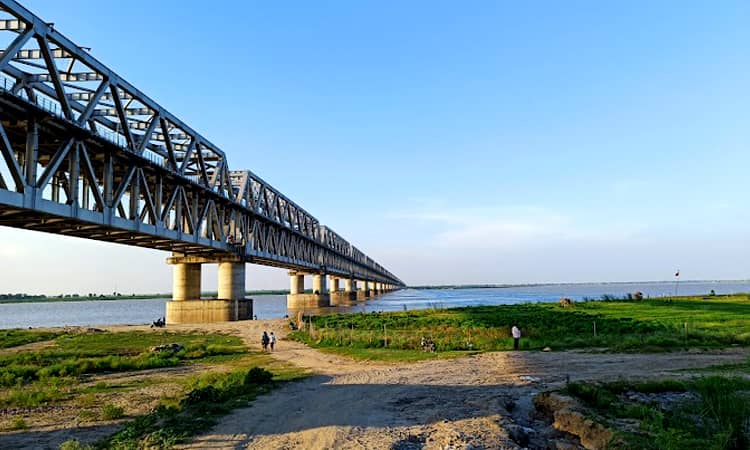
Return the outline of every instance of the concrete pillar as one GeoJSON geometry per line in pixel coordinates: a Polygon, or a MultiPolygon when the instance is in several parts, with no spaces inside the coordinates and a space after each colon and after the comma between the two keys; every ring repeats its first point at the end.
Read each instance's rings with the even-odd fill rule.
{"type": "Polygon", "coordinates": [[[330,292],[337,292],[339,289],[339,278],[331,276],[331,283],[330,292]]]}
{"type": "Polygon", "coordinates": [[[296,272],[289,272],[290,278],[290,294],[294,295],[295,294],[302,294],[304,291],[304,274],[299,274],[296,272]]]}
{"type": "Polygon", "coordinates": [[[326,287],[326,275],[314,274],[313,277],[313,294],[324,294],[327,292],[326,287]]]}
{"type": "Polygon", "coordinates": [[[224,300],[236,300],[245,298],[245,262],[220,262],[218,265],[218,298],[224,300]]]}
{"type": "Polygon", "coordinates": [[[201,264],[197,263],[178,263],[173,265],[173,301],[198,300],[201,294],[201,264]]]}
{"type": "Polygon", "coordinates": [[[351,292],[356,291],[356,283],[353,279],[349,278],[344,280],[344,288],[345,292],[351,292]]]}

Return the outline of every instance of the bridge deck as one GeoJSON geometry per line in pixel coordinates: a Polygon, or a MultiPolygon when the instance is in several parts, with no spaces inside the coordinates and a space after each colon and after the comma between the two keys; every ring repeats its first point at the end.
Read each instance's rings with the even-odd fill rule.
{"type": "Polygon", "coordinates": [[[404,285],[398,278],[252,172],[231,170],[224,152],[46,23],[12,0],[0,0],[0,66],[0,225],[216,258],[238,255],[247,262],[404,285]]]}

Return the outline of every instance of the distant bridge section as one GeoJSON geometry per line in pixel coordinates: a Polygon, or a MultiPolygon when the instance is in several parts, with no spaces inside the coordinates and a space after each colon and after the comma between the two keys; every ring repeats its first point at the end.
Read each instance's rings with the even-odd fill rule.
{"type": "MultiPolygon", "coordinates": [[[[404,286],[402,281],[250,170],[231,170],[225,153],[203,136],[90,55],[86,49],[74,43],[15,1],[0,0],[0,89],[0,225],[171,251],[170,264],[200,264],[208,262],[241,264],[244,296],[244,262],[290,268],[293,288],[301,275],[307,274],[349,280],[356,292],[356,280],[383,290],[404,286]]],[[[195,296],[194,280],[180,284],[178,277],[195,278],[195,267],[175,271],[175,288],[184,288],[186,295],[195,296]]],[[[235,272],[225,297],[239,297],[237,266],[232,266],[235,272]]]]}

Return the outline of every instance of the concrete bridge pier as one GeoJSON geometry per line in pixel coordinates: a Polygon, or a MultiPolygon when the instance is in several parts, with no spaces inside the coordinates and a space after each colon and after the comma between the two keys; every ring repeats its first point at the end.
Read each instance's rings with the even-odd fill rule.
{"type": "Polygon", "coordinates": [[[313,274],[313,294],[321,295],[327,293],[327,277],[323,274],[313,274]]]}
{"type": "Polygon", "coordinates": [[[173,266],[173,284],[172,301],[182,301],[200,299],[201,293],[201,281],[202,265],[199,263],[175,263],[173,266]]]}
{"type": "Polygon", "coordinates": [[[365,300],[369,298],[370,296],[369,284],[367,280],[362,280],[362,286],[361,290],[357,291],[357,300],[365,300]]]}
{"type": "Polygon", "coordinates": [[[244,298],[245,294],[245,264],[232,262],[220,262],[218,269],[218,298],[225,300],[235,300],[244,298]]]}
{"type": "Polygon", "coordinates": [[[330,279],[330,291],[331,293],[339,291],[340,285],[340,281],[338,277],[331,276],[330,279]]]}
{"type": "Polygon", "coordinates": [[[287,297],[287,307],[290,309],[306,309],[324,307],[330,306],[330,297],[326,290],[325,274],[313,274],[313,292],[309,294],[304,292],[304,278],[305,274],[299,272],[289,271],[290,281],[290,293],[287,297]]]}
{"type": "Polygon", "coordinates": [[[252,299],[245,299],[245,263],[238,258],[229,258],[217,260],[200,257],[174,255],[167,259],[168,264],[173,265],[173,299],[166,304],[166,324],[195,323],[207,323],[242,320],[251,319],[253,311],[252,299]],[[218,299],[201,299],[201,271],[202,265],[208,263],[218,263],[219,267],[218,278],[218,299]]]}
{"type": "Polygon", "coordinates": [[[352,291],[352,287],[353,279],[344,279],[344,290],[339,290],[339,278],[335,277],[331,277],[331,282],[330,297],[332,305],[349,305],[356,300],[356,293],[352,291]]]}

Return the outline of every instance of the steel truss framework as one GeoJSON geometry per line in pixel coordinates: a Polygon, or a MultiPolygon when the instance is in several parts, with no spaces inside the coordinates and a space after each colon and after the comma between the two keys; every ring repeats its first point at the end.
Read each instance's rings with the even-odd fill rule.
{"type": "Polygon", "coordinates": [[[88,53],[13,0],[0,0],[0,88],[0,225],[134,245],[211,258],[238,256],[249,262],[311,272],[403,285],[402,281],[249,170],[231,171],[223,151],[88,54],[88,53]]]}

